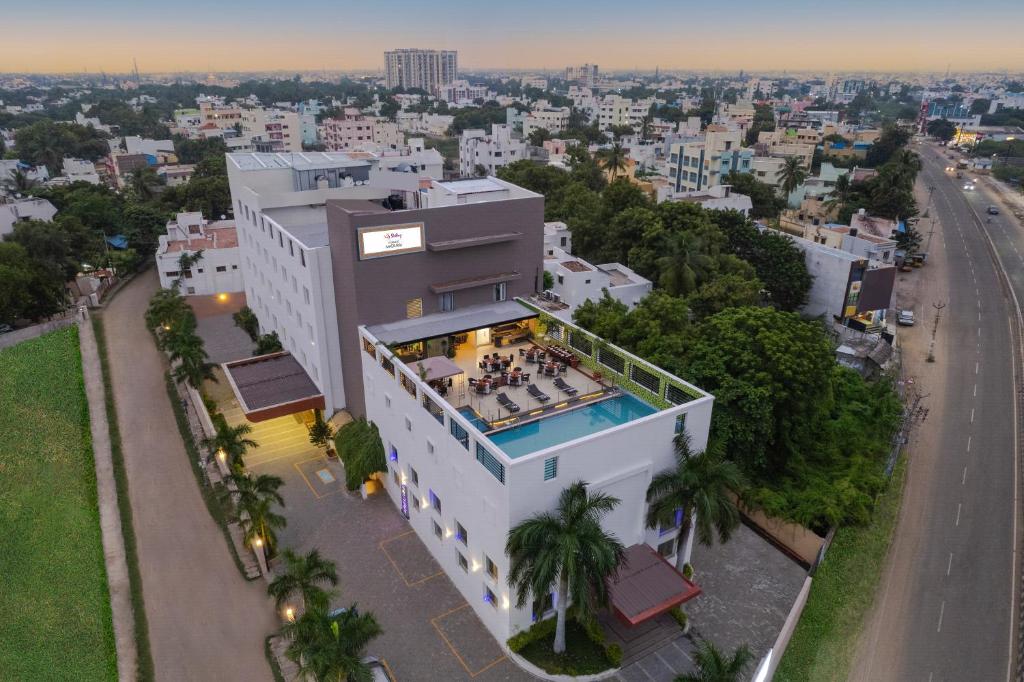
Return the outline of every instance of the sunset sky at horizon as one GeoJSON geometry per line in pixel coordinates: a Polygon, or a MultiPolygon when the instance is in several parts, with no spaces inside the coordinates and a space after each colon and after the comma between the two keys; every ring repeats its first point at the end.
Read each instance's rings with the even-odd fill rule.
{"type": "Polygon", "coordinates": [[[416,47],[458,50],[460,68],[563,69],[566,64],[592,62],[606,70],[641,69],[745,70],[928,71],[1024,70],[1024,53],[1019,34],[1024,18],[1024,1],[995,0],[968,12],[962,3],[949,0],[834,2],[825,7],[805,0],[768,3],[740,0],[728,4],[657,1],[630,4],[605,0],[521,1],[493,7],[467,0],[439,0],[429,3],[400,0],[347,7],[336,1],[310,0],[300,5],[268,0],[209,2],[180,0],[172,5],[143,6],[139,0],[95,0],[89,3],[55,0],[44,3],[23,3],[3,10],[4,40],[0,42],[0,72],[128,72],[135,57],[142,72],[305,70],[355,71],[381,68],[385,49],[416,47]]]}

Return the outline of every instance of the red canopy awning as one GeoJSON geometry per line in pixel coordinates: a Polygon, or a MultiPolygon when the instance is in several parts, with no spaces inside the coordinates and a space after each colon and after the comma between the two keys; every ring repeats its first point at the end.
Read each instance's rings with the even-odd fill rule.
{"type": "Polygon", "coordinates": [[[624,562],[615,576],[608,581],[612,609],[620,619],[632,626],[659,615],[699,595],[702,590],[686,578],[648,544],[637,544],[626,549],[624,562]]]}

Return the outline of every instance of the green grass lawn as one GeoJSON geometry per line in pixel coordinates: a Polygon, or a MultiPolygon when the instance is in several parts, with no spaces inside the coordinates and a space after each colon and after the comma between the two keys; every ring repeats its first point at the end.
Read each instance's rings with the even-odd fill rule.
{"type": "Polygon", "coordinates": [[[116,680],[116,657],[102,548],[88,417],[79,352],[77,328],[72,327],[0,351],[0,614],[0,678],[7,680],[116,680]]]}
{"type": "Polygon", "coordinates": [[[879,499],[871,523],[864,527],[846,527],[839,530],[814,578],[807,604],[775,676],[779,682],[810,680],[846,680],[865,618],[872,605],[900,509],[906,470],[905,455],[898,463],[888,487],[879,499]]]}

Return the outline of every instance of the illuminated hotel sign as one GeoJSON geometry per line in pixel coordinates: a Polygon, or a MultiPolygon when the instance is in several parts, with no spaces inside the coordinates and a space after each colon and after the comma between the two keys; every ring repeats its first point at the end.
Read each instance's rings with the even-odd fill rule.
{"type": "Polygon", "coordinates": [[[386,226],[361,228],[358,233],[359,256],[361,260],[423,251],[425,247],[424,242],[424,226],[422,222],[386,226]]]}

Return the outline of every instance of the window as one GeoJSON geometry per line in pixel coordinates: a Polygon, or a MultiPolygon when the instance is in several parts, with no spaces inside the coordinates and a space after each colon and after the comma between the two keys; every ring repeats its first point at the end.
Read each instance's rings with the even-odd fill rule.
{"type": "Polygon", "coordinates": [[[558,458],[556,455],[555,457],[547,458],[544,464],[544,481],[551,480],[557,477],[558,465],[558,458]]]}
{"type": "Polygon", "coordinates": [[[165,276],[168,277],[172,278],[176,278],[180,276],[180,272],[178,271],[167,271],[169,272],[165,272],[165,276]]]}
{"type": "Polygon", "coordinates": [[[469,573],[469,565],[467,560],[465,556],[460,552],[456,549],[457,562],[460,568],[462,568],[464,572],[469,573]]]}
{"type": "Polygon", "coordinates": [[[679,405],[688,402],[689,397],[683,389],[673,384],[667,383],[665,391],[665,397],[667,401],[675,405],[679,405]]]}
{"type": "Polygon", "coordinates": [[[464,545],[468,546],[468,531],[460,523],[456,521],[456,539],[464,545]]]}
{"type": "Polygon", "coordinates": [[[441,294],[440,298],[440,312],[450,312],[455,310],[455,303],[454,292],[449,292],[441,294]]]}
{"type": "Polygon", "coordinates": [[[487,586],[484,586],[484,601],[490,604],[496,609],[497,607],[497,598],[493,591],[487,586]]]}
{"type": "Polygon", "coordinates": [[[625,367],[625,362],[622,356],[610,350],[606,347],[600,347],[598,351],[598,361],[602,364],[620,374],[624,373],[625,367]]]}
{"type": "Polygon", "coordinates": [[[418,487],[419,480],[418,477],[418,472],[414,468],[409,466],[410,479],[413,485],[418,487]]]}
{"type": "Polygon", "coordinates": [[[630,378],[638,384],[651,391],[657,393],[660,385],[660,380],[658,376],[636,365],[632,365],[630,369],[630,378]]]}
{"type": "Polygon", "coordinates": [[[416,298],[406,301],[406,314],[408,319],[410,319],[422,317],[423,311],[422,298],[416,298]]]}
{"type": "Polygon", "coordinates": [[[393,481],[397,487],[401,482],[400,477],[397,470],[393,469],[392,470],[392,475],[393,481]]]}
{"type": "Polygon", "coordinates": [[[307,304],[311,303],[310,302],[310,293],[308,289],[309,288],[303,287],[304,301],[307,304]]]}
{"type": "Polygon", "coordinates": [[[432,521],[433,531],[435,535],[438,539],[443,539],[443,531],[439,525],[436,521],[432,521]]]}
{"type": "Polygon", "coordinates": [[[216,266],[215,271],[218,272],[226,272],[227,269],[226,266],[216,266]]]}
{"type": "Polygon", "coordinates": [[[670,538],[670,539],[658,545],[658,552],[662,557],[669,558],[675,554],[675,550],[676,538],[670,538]]]}
{"type": "Polygon", "coordinates": [[[412,425],[411,421],[407,416],[405,419],[405,423],[407,431],[412,431],[412,425]]]}
{"type": "Polygon", "coordinates": [[[436,512],[440,514],[442,511],[442,507],[440,499],[431,489],[429,493],[431,504],[436,512]]]}
{"type": "Polygon", "coordinates": [[[195,288],[193,287],[187,287],[187,294],[195,294],[195,288]]]}
{"type": "Polygon", "coordinates": [[[560,246],[563,247],[567,246],[567,238],[565,237],[561,237],[560,240],[560,246]]]}
{"type": "Polygon", "coordinates": [[[193,277],[193,273],[189,270],[185,270],[183,273],[185,279],[190,279],[193,277]]]}
{"type": "Polygon", "coordinates": [[[494,299],[496,302],[505,301],[507,294],[507,282],[501,282],[494,285],[494,299]]]}
{"type": "Polygon", "coordinates": [[[674,430],[675,434],[683,433],[685,430],[686,413],[677,416],[675,421],[674,430]]]}
{"type": "Polygon", "coordinates": [[[487,575],[492,579],[497,582],[499,578],[499,574],[498,569],[496,565],[489,557],[485,555],[485,566],[487,575]]]}
{"type": "Polygon", "coordinates": [[[300,260],[303,267],[307,266],[306,265],[306,260],[304,250],[300,250],[300,260]]]}
{"type": "Polygon", "coordinates": [[[557,277],[558,284],[563,285],[564,283],[564,279],[563,275],[559,274],[557,277]]]}
{"type": "Polygon", "coordinates": [[[427,442],[427,450],[429,454],[433,454],[435,452],[435,448],[433,443],[429,440],[427,442]]]}
{"type": "Polygon", "coordinates": [[[593,349],[593,345],[591,341],[584,333],[579,330],[572,330],[569,337],[569,344],[577,350],[586,355],[590,355],[593,349]]]}
{"type": "Polygon", "coordinates": [[[468,450],[469,443],[468,436],[468,432],[463,428],[454,420],[450,420],[450,434],[457,440],[468,450]]]}

